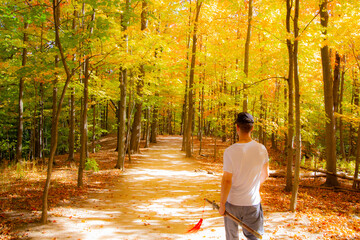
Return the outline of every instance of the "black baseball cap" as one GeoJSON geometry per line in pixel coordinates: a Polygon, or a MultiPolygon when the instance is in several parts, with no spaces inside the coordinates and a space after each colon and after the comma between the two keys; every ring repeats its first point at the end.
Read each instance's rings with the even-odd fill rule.
{"type": "Polygon", "coordinates": [[[254,119],[252,115],[246,112],[242,112],[238,114],[235,123],[242,124],[247,124],[251,123],[252,124],[254,123],[254,119]]]}

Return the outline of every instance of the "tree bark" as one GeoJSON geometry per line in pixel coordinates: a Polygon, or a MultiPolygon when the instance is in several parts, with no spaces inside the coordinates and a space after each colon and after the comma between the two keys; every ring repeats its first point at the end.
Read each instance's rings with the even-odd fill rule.
{"type": "Polygon", "coordinates": [[[301,132],[300,109],[300,84],[299,80],[298,59],[298,43],[299,29],[298,25],[299,13],[299,0],[295,0],[294,28],[294,57],[293,55],[294,61],[294,74],[295,96],[295,143],[296,147],[295,152],[295,161],[294,178],[294,182],[292,188],[292,194],[290,206],[290,209],[293,213],[296,209],[297,198],[299,185],[300,168],[301,152],[301,132]]]}
{"type": "Polygon", "coordinates": [[[44,152],[43,154],[44,146],[44,139],[43,135],[44,123],[44,90],[43,83],[40,83],[40,100],[39,105],[40,109],[39,118],[39,123],[38,136],[39,146],[38,157],[42,159],[44,158],[44,152]]]}
{"type": "Polygon", "coordinates": [[[68,161],[73,162],[74,162],[75,146],[75,88],[73,87],[71,91],[70,103],[70,107],[69,131],[68,142],[69,146],[69,150],[68,161]]]}
{"type": "MultiPolygon", "coordinates": [[[[326,116],[326,135],[325,139],[326,145],[326,154],[327,172],[336,172],[336,150],[335,127],[334,109],[333,88],[333,80],[331,74],[331,66],[330,61],[329,48],[325,42],[327,33],[327,29],[329,16],[327,6],[327,1],[321,0],[320,11],[321,25],[323,28],[322,34],[325,36],[324,43],[325,44],[321,49],[322,69],[323,73],[324,91],[325,108],[326,116]]],[[[330,175],[328,173],[325,184],[327,186],[338,186],[339,184],[336,176],[330,175]]]]}
{"type": "Polygon", "coordinates": [[[203,131],[204,125],[204,100],[205,90],[204,86],[205,76],[205,71],[202,75],[202,81],[201,94],[199,108],[200,113],[199,120],[199,142],[200,140],[199,147],[199,155],[201,155],[202,147],[203,135],[204,129],[203,131]]]}
{"type": "MultiPolygon", "coordinates": [[[[69,123],[69,133],[68,138],[69,150],[68,161],[73,162],[74,162],[75,146],[75,87],[72,87],[71,91],[70,104],[69,123]]],[[[74,16],[72,24],[72,29],[75,35],[75,32],[77,27],[78,11],[74,10],[73,16],[74,16]]],[[[74,54],[73,57],[73,61],[75,64],[76,60],[76,54],[74,54]]]]}
{"type": "MultiPolygon", "coordinates": [[[[92,153],[95,153],[96,151],[96,103],[92,103],[93,113],[92,135],[92,153]]],[[[95,102],[95,99],[94,100],[95,102]]]]}
{"type": "Polygon", "coordinates": [[[80,159],[78,173],[78,187],[82,187],[84,185],[83,182],[83,174],[85,166],[85,164],[87,156],[87,151],[88,129],[87,119],[88,105],[88,82],[90,77],[89,68],[89,57],[86,57],[85,62],[84,76],[83,83],[84,88],[83,93],[83,102],[82,106],[83,106],[81,122],[80,135],[80,159]]]}
{"type": "MultiPolygon", "coordinates": [[[[188,118],[188,96],[189,86],[188,73],[189,63],[188,65],[189,60],[190,42],[191,38],[191,34],[190,31],[187,37],[187,45],[186,52],[187,53],[186,60],[187,58],[186,65],[185,90],[184,97],[184,101],[182,115],[181,134],[183,135],[182,146],[182,151],[185,151],[186,147],[187,138],[186,133],[187,129],[186,131],[188,121],[187,116],[188,118]]],[[[192,11],[191,6],[191,0],[189,0],[189,17],[188,26],[190,30],[191,24],[192,11]]]]}
{"type": "MultiPolygon", "coordinates": [[[[341,82],[340,87],[339,106],[339,113],[342,114],[343,114],[343,101],[344,91],[345,73],[345,62],[346,64],[345,56],[343,57],[344,63],[342,67],[341,82]]],[[[341,154],[343,159],[346,160],[346,156],[344,139],[344,135],[343,122],[341,118],[339,118],[339,141],[341,154]]]]}
{"type": "MultiPolygon", "coordinates": [[[[244,66],[244,71],[246,78],[248,78],[249,72],[249,58],[250,52],[251,32],[252,25],[253,11],[253,0],[249,0],[248,11],[248,18],[247,33],[245,45],[245,49],[244,66]]],[[[248,102],[247,85],[248,84],[244,83],[243,88],[244,89],[243,93],[244,97],[243,102],[243,111],[246,112],[248,111],[248,102]]]]}
{"type": "Polygon", "coordinates": [[[190,68],[189,81],[189,90],[187,120],[186,129],[185,127],[186,132],[185,132],[184,136],[186,140],[185,145],[186,157],[191,157],[192,155],[191,140],[193,122],[194,110],[194,98],[193,100],[194,92],[194,83],[195,67],[196,55],[197,33],[199,16],[202,3],[197,0],[196,5],[196,12],[194,26],[193,34],[192,39],[193,39],[192,46],[192,52],[190,68]]]}
{"type": "MultiPolygon", "coordinates": [[[[18,127],[17,136],[16,155],[16,160],[17,162],[22,160],[22,151],[23,131],[23,104],[24,84],[25,78],[21,72],[22,76],[20,76],[19,85],[19,89],[18,110],[18,127]]],[[[24,28],[23,41],[24,45],[26,45],[28,40],[28,35],[26,31],[27,31],[28,27],[28,23],[24,18],[24,28]]],[[[27,57],[27,47],[24,47],[22,53],[22,67],[26,67],[27,57]]]]}
{"type": "MultiPolygon", "coordinates": [[[[148,106],[145,111],[146,111],[146,117],[145,134],[145,144],[144,148],[149,148],[150,146],[150,129],[151,131],[150,127],[151,115],[151,110],[149,106],[148,106]]],[[[170,122],[170,128],[171,126],[171,120],[170,122]]]]}
{"type": "MultiPolygon", "coordinates": [[[[157,142],[156,138],[158,133],[158,107],[155,103],[154,108],[152,113],[151,130],[150,143],[155,143],[157,142]]],[[[155,93],[156,98],[158,96],[160,95],[157,93],[155,93]]]]}
{"type": "MultiPolygon", "coordinates": [[[[223,143],[226,142],[227,137],[226,136],[226,123],[225,125],[226,119],[226,115],[225,110],[226,104],[225,100],[222,104],[221,111],[221,116],[222,126],[221,125],[222,132],[222,141],[223,143]]],[[[227,91],[226,80],[224,76],[222,83],[223,94],[226,95],[227,93],[227,91]]]]}
{"type": "Polygon", "coordinates": [[[333,90],[334,112],[338,112],[339,108],[339,101],[340,95],[339,91],[340,89],[341,75],[340,71],[341,67],[341,58],[338,52],[336,52],[335,57],[334,76],[333,86],[333,90]]]}
{"type": "Polygon", "coordinates": [[[118,112],[119,111],[118,143],[117,147],[118,151],[118,156],[117,163],[115,167],[116,168],[123,170],[124,169],[125,155],[125,137],[126,115],[126,99],[127,77],[127,69],[121,68],[120,69],[120,100],[118,112]]]}
{"type": "MultiPolygon", "coordinates": [[[[292,190],[292,175],[293,155],[294,157],[293,150],[293,146],[294,124],[294,107],[293,88],[294,62],[294,58],[293,45],[290,39],[287,39],[287,47],[288,51],[289,61],[288,80],[287,78],[288,86],[288,120],[287,147],[286,151],[287,155],[287,164],[286,179],[286,183],[285,190],[289,192],[292,190]]],[[[286,27],[287,33],[291,35],[291,11],[293,4],[293,0],[287,0],[287,6],[286,27]]]]}
{"type": "MultiPolygon", "coordinates": [[[[129,91],[129,101],[127,111],[127,124],[126,137],[125,152],[127,151],[128,153],[129,161],[131,164],[131,157],[130,142],[130,138],[131,122],[131,118],[133,110],[133,106],[132,93],[133,92],[129,91]]],[[[130,81],[130,85],[129,89],[132,89],[132,81],[130,81]]]]}
{"type": "Polygon", "coordinates": [[[63,65],[66,75],[66,79],[58,105],[56,109],[56,114],[53,114],[54,118],[52,118],[51,136],[50,158],[49,156],[47,175],[46,181],[43,194],[43,201],[41,223],[43,224],[47,224],[48,212],[48,194],[50,186],[51,177],[54,158],[57,146],[58,136],[58,123],[65,95],[68,85],[74,73],[69,70],[60,40],[59,34],[60,18],[60,0],[53,0],[52,4],[53,12],[53,16],[55,25],[54,30],[55,28],[55,39],[56,45],[59,51],[63,65]]]}
{"type": "Polygon", "coordinates": [[[355,181],[358,179],[359,172],[360,158],[360,125],[359,123],[358,135],[357,139],[356,152],[355,166],[354,179],[353,186],[351,186],[355,189],[358,189],[360,186],[360,185],[359,181],[355,181]]]}
{"type": "MultiPolygon", "coordinates": [[[[126,124],[126,103],[127,80],[128,74],[126,68],[120,67],[120,99],[119,112],[119,116],[118,147],[117,145],[118,151],[118,156],[117,163],[115,167],[124,170],[125,156],[126,151],[125,146],[125,142],[126,134],[125,136],[126,124]]],[[[126,0],[124,12],[122,16],[121,21],[122,31],[126,32],[128,23],[128,16],[129,4],[130,4],[129,0],[126,0]]],[[[128,52],[127,45],[128,37],[125,33],[123,40],[125,44],[125,51],[128,52]]]]}
{"type": "Polygon", "coordinates": [[[29,151],[30,149],[29,155],[29,159],[34,159],[36,158],[37,144],[37,140],[38,138],[37,133],[38,128],[37,123],[38,125],[37,118],[37,101],[38,91],[36,82],[34,80],[34,89],[35,93],[34,98],[35,100],[34,105],[34,109],[32,121],[32,125],[30,142],[29,151]]]}
{"type": "MultiPolygon", "coordinates": [[[[91,75],[90,70],[90,55],[89,57],[85,51],[84,70],[84,75],[83,84],[84,88],[83,93],[82,115],[80,127],[80,157],[78,173],[78,187],[82,187],[84,185],[83,180],[83,175],[86,161],[89,155],[88,150],[88,115],[87,117],[88,110],[89,90],[88,92],[89,79],[91,75]]],[[[91,22],[95,22],[95,8],[93,11],[91,18],[91,22]]],[[[85,15],[85,2],[83,5],[83,18],[85,15]]],[[[90,34],[94,33],[93,32],[93,27],[90,27],[90,34]]]]}
{"type": "MultiPolygon", "coordinates": [[[[132,132],[130,144],[130,148],[132,152],[137,153],[139,152],[140,143],[141,129],[142,101],[139,99],[136,101],[135,108],[136,110],[132,127],[132,132]]],[[[147,7],[147,1],[145,0],[143,1],[142,2],[141,23],[141,31],[145,31],[147,28],[147,14],[148,16],[147,7]]],[[[141,98],[142,96],[142,91],[144,83],[145,73],[144,65],[140,65],[140,72],[139,81],[137,85],[137,93],[139,98],[141,98]]]]}

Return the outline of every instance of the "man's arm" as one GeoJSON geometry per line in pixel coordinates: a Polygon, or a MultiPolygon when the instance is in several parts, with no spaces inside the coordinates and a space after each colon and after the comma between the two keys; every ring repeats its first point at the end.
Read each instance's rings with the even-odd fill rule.
{"type": "Polygon", "coordinates": [[[269,162],[268,162],[264,164],[261,172],[260,181],[260,183],[261,185],[264,181],[265,183],[265,181],[269,175],[269,162]]]}
{"type": "Polygon", "coordinates": [[[227,200],[231,188],[232,182],[232,173],[226,172],[228,171],[224,171],[221,184],[221,193],[220,206],[219,211],[220,215],[224,215],[225,213],[225,204],[227,200]]]}

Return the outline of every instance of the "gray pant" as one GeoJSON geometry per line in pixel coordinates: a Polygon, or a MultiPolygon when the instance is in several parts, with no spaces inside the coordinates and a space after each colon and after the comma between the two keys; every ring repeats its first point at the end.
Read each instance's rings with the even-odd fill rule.
{"type": "MultiPolygon", "coordinates": [[[[264,224],[263,212],[261,204],[256,205],[252,206],[239,206],[233,205],[227,202],[226,205],[226,210],[235,216],[243,222],[248,226],[259,233],[259,234],[263,235],[264,231],[263,223],[264,224]]],[[[224,218],[226,237],[227,240],[239,240],[238,227],[238,223],[235,222],[227,217],[224,218]]],[[[259,239],[253,235],[245,229],[242,230],[247,239],[254,240],[259,239]]]]}

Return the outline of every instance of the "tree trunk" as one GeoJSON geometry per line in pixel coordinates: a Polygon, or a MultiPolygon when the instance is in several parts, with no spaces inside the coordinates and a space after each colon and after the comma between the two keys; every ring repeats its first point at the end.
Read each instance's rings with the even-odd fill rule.
{"type": "MultiPolygon", "coordinates": [[[[293,145],[294,123],[294,112],[293,114],[294,109],[293,104],[294,106],[293,100],[294,102],[293,95],[293,85],[294,63],[294,58],[293,45],[290,39],[287,39],[287,46],[289,59],[288,82],[288,120],[287,147],[286,151],[287,155],[287,164],[286,179],[286,183],[285,190],[289,192],[292,190],[292,176],[293,154],[293,145]]],[[[287,8],[286,25],[287,33],[291,35],[291,12],[293,1],[291,0],[287,0],[287,8]]]]}
{"type": "MultiPolygon", "coordinates": [[[[23,104],[24,84],[25,78],[24,76],[20,76],[19,85],[19,89],[18,110],[18,130],[17,135],[16,156],[16,160],[17,162],[21,160],[22,160],[22,151],[23,131],[23,104]]],[[[26,31],[27,31],[28,27],[28,23],[24,18],[24,30],[23,41],[24,45],[26,45],[28,40],[28,35],[26,31]]],[[[27,49],[28,48],[24,47],[22,53],[22,67],[26,67],[27,57],[27,49]]]]}
{"type": "Polygon", "coordinates": [[[120,102],[118,112],[119,110],[119,122],[118,139],[118,143],[117,147],[118,151],[118,156],[117,163],[115,167],[116,168],[124,170],[125,154],[125,141],[126,113],[126,99],[127,77],[127,69],[120,68],[120,102]]]}
{"type": "Polygon", "coordinates": [[[69,150],[68,161],[73,162],[74,162],[75,146],[75,88],[73,87],[71,91],[70,104],[70,112],[69,131],[68,142],[69,146],[69,150]]]}
{"type": "MultiPolygon", "coordinates": [[[[151,111],[150,107],[147,107],[146,110],[146,117],[145,134],[145,144],[144,148],[149,148],[150,146],[150,127],[151,115],[151,111]]],[[[171,126],[171,120],[170,122],[170,128],[171,126]]]]}
{"type": "MultiPolygon", "coordinates": [[[[125,157],[125,153],[126,151],[125,146],[125,142],[126,134],[125,136],[126,124],[126,102],[127,80],[127,69],[122,67],[120,67],[120,97],[119,116],[118,146],[117,144],[118,151],[118,156],[117,163],[115,167],[123,170],[124,169],[125,157]]],[[[125,10],[123,11],[126,13],[122,15],[121,21],[122,31],[126,32],[128,23],[128,18],[127,14],[129,9],[129,0],[126,0],[125,10]]],[[[127,45],[128,37],[125,33],[123,40],[125,42],[125,46],[128,46],[127,45]]],[[[126,47],[125,51],[128,52],[127,47],[126,47]]]]}
{"type": "MultiPolygon", "coordinates": [[[[352,105],[358,106],[359,100],[358,102],[359,96],[359,87],[357,81],[357,79],[354,73],[354,70],[352,70],[352,79],[353,81],[352,86],[352,90],[351,105],[352,105]]],[[[355,147],[354,146],[353,142],[357,141],[353,139],[354,134],[355,130],[353,126],[352,122],[349,122],[349,132],[348,130],[349,137],[348,135],[349,140],[349,144],[348,157],[354,156],[356,151],[354,152],[355,147]]],[[[350,114],[353,114],[353,108],[350,108],[350,114]]]]}
{"type": "MultiPolygon", "coordinates": [[[[245,45],[245,49],[244,66],[244,71],[246,78],[248,78],[249,72],[249,59],[250,51],[251,31],[252,26],[253,10],[253,0],[249,0],[248,11],[248,18],[247,33],[245,45]]],[[[247,85],[248,84],[244,83],[243,88],[244,88],[243,92],[244,96],[243,103],[243,111],[246,112],[248,111],[248,100],[247,89],[247,85]]]]}
{"type": "Polygon", "coordinates": [[[44,123],[44,90],[43,83],[40,83],[40,101],[39,105],[40,109],[39,122],[39,130],[38,128],[39,134],[38,132],[39,148],[38,157],[42,159],[45,157],[43,152],[44,148],[44,139],[43,135],[44,123]]]}
{"type": "MultiPolygon", "coordinates": [[[[344,59],[344,63],[342,67],[341,82],[340,87],[339,106],[339,113],[342,114],[343,114],[343,99],[344,91],[345,73],[345,62],[346,64],[345,56],[342,58],[344,59]]],[[[343,122],[341,118],[339,118],[339,128],[338,126],[339,132],[339,141],[341,154],[343,159],[346,160],[346,156],[344,139],[344,135],[343,122]]]]}
{"type": "Polygon", "coordinates": [[[290,206],[290,209],[293,213],[296,209],[297,198],[299,185],[300,170],[301,150],[301,132],[300,109],[300,84],[299,80],[298,57],[298,43],[299,29],[298,25],[299,13],[299,0],[295,0],[295,4],[294,27],[294,56],[293,54],[294,62],[294,74],[295,96],[295,121],[296,125],[295,130],[295,143],[296,147],[295,152],[295,161],[294,182],[292,188],[292,194],[290,206]]]}
{"type": "MultiPolygon", "coordinates": [[[[226,115],[225,111],[226,103],[225,100],[222,104],[221,111],[221,115],[222,127],[221,125],[222,131],[222,141],[223,143],[226,142],[227,137],[226,136],[226,115]]],[[[227,93],[226,79],[224,77],[222,85],[223,90],[223,94],[226,95],[227,93]]]]}
{"type": "MultiPolygon", "coordinates": [[[[326,117],[326,135],[325,139],[326,145],[326,154],[327,172],[336,172],[336,150],[335,127],[334,111],[333,86],[333,80],[331,74],[331,67],[330,60],[329,49],[328,45],[324,45],[321,49],[322,68],[323,72],[324,92],[325,107],[326,117]]],[[[327,1],[321,0],[320,11],[321,25],[323,28],[322,34],[325,36],[324,42],[326,41],[327,37],[326,38],[327,32],[328,18],[329,18],[327,6],[327,1]]],[[[336,176],[330,175],[328,173],[325,184],[327,186],[338,186],[339,184],[336,176]]]]}
{"type": "Polygon", "coordinates": [[[84,76],[83,83],[84,87],[83,94],[83,105],[82,103],[83,108],[82,113],[80,133],[80,159],[78,173],[78,187],[82,187],[84,185],[83,182],[83,174],[85,166],[85,164],[87,156],[87,151],[88,129],[87,119],[88,105],[88,81],[90,77],[89,68],[89,57],[86,57],[85,62],[84,76]]]}
{"type": "Polygon", "coordinates": [[[340,94],[339,92],[340,88],[341,76],[340,72],[341,66],[341,58],[338,52],[336,52],[335,63],[334,69],[334,73],[333,90],[334,112],[338,112],[339,106],[339,99],[340,94]]]}
{"type": "Polygon", "coordinates": [[[31,136],[29,150],[30,150],[29,155],[29,159],[34,159],[36,158],[37,144],[37,138],[38,140],[37,132],[38,128],[37,124],[37,101],[38,91],[36,82],[34,80],[34,89],[35,93],[34,98],[35,100],[34,105],[34,109],[32,123],[31,136]]]}
{"type": "Polygon", "coordinates": [[[203,73],[203,79],[201,91],[201,95],[199,107],[200,112],[199,123],[199,142],[200,140],[199,147],[199,155],[201,155],[202,147],[203,134],[204,130],[203,131],[204,125],[204,97],[205,91],[204,87],[205,73],[203,73]]]}
{"type": "MultiPolygon", "coordinates": [[[[75,146],[75,87],[72,87],[71,92],[70,103],[69,122],[69,133],[68,138],[69,150],[68,161],[70,162],[74,162],[75,146]]],[[[72,30],[74,31],[74,35],[77,27],[78,11],[75,9],[73,13],[74,18],[73,19],[72,26],[72,30]]],[[[73,55],[73,61],[75,65],[76,63],[76,54],[73,55]]]]}
{"type": "Polygon", "coordinates": [[[48,194],[50,186],[51,176],[54,158],[57,146],[58,136],[58,123],[66,91],[69,83],[73,75],[70,71],[67,64],[60,40],[59,34],[60,18],[60,0],[53,0],[52,4],[54,21],[55,25],[54,30],[55,28],[55,42],[61,56],[61,58],[66,75],[66,79],[58,105],[56,109],[56,114],[53,114],[52,123],[51,133],[51,137],[50,158],[49,156],[47,175],[46,181],[43,194],[43,201],[41,223],[47,223],[48,213],[47,215],[48,207],[48,194]]]}
{"type": "MultiPolygon", "coordinates": [[[[187,138],[186,134],[187,130],[186,131],[188,121],[187,116],[188,118],[188,93],[189,89],[188,70],[189,66],[188,61],[189,63],[189,58],[190,44],[191,36],[190,31],[187,37],[187,43],[186,54],[187,52],[186,59],[187,59],[186,64],[185,89],[184,100],[182,116],[181,133],[183,136],[182,144],[182,148],[181,151],[185,151],[186,147],[187,138]]],[[[191,7],[191,0],[189,2],[189,19],[188,24],[189,30],[191,27],[192,10],[191,7]]]]}
{"type": "MultiPolygon", "coordinates": [[[[152,115],[151,128],[151,134],[150,141],[151,143],[155,143],[158,141],[156,140],[158,129],[158,107],[155,103],[152,115]]],[[[158,95],[158,93],[155,93],[156,98],[158,95]]]]}
{"type": "MultiPolygon", "coordinates": [[[[83,106],[81,122],[80,126],[80,157],[78,173],[78,187],[82,187],[84,185],[83,180],[83,174],[85,167],[85,163],[89,156],[88,149],[88,121],[87,123],[88,117],[87,115],[88,111],[88,104],[89,96],[88,98],[89,90],[88,92],[89,79],[91,75],[90,70],[90,55],[89,57],[85,51],[84,53],[85,57],[84,66],[84,75],[83,84],[84,88],[83,93],[83,102],[82,106],[83,106]]],[[[93,12],[91,18],[91,22],[95,22],[95,11],[93,8],[93,12]]],[[[90,27],[90,23],[88,27],[91,35],[93,32],[93,27],[90,27]]],[[[83,3],[83,18],[85,15],[85,3],[83,3]]],[[[83,22],[83,26],[85,30],[85,26],[83,22]]]]}
{"type": "MultiPolygon", "coordinates": [[[[139,152],[140,143],[141,129],[141,124],[142,106],[142,102],[141,100],[137,100],[135,107],[136,110],[132,127],[132,132],[130,144],[130,148],[132,152],[137,153],[139,152]]],[[[144,32],[147,28],[147,1],[143,0],[145,1],[142,1],[141,24],[141,31],[143,31],[144,32]]],[[[139,98],[143,97],[142,96],[142,91],[144,83],[145,73],[144,65],[140,65],[140,72],[139,81],[137,85],[137,93],[139,98]]]]}
{"type": "MultiPolygon", "coordinates": [[[[96,103],[92,103],[94,104],[92,105],[93,111],[93,119],[92,136],[92,153],[95,153],[96,151],[96,103]]],[[[95,98],[94,101],[95,102],[95,98]]]]}
{"type": "MultiPolygon", "coordinates": [[[[132,93],[130,90],[129,95],[129,101],[127,111],[127,124],[126,137],[125,152],[127,151],[128,153],[129,161],[131,164],[131,158],[130,141],[130,136],[131,124],[131,120],[133,109],[132,93]]],[[[132,81],[130,81],[130,85],[129,89],[132,89],[132,81]]]]}
{"type": "MultiPolygon", "coordinates": [[[[58,72],[59,62],[59,57],[57,54],[55,57],[55,77],[53,83],[53,98],[52,115],[52,119],[55,119],[56,117],[57,109],[57,105],[58,90],[58,86],[57,86],[59,78],[58,72]]],[[[54,164],[56,164],[55,161],[55,159],[53,159],[54,164]]],[[[59,144],[56,141],[56,145],[59,144]]],[[[57,153],[55,150],[55,154],[57,154],[57,153]]],[[[56,151],[57,150],[57,146],[56,146],[56,151]]]]}
{"type": "Polygon", "coordinates": [[[359,182],[355,181],[358,179],[359,172],[360,156],[360,125],[359,123],[358,135],[357,139],[356,152],[355,167],[354,178],[353,187],[354,189],[358,189],[360,186],[359,187],[359,182]]]}
{"type": "Polygon", "coordinates": [[[184,136],[186,140],[185,146],[186,156],[187,157],[192,157],[191,138],[192,128],[193,124],[194,108],[194,98],[193,100],[194,92],[194,83],[195,67],[196,55],[197,33],[199,16],[202,3],[198,0],[196,3],[196,13],[194,25],[193,35],[191,63],[190,67],[189,82],[189,92],[188,103],[187,122],[185,130],[186,130],[184,136]]]}
{"type": "Polygon", "coordinates": [[[109,108],[109,101],[106,101],[105,112],[105,129],[108,130],[108,122],[109,108]]]}

